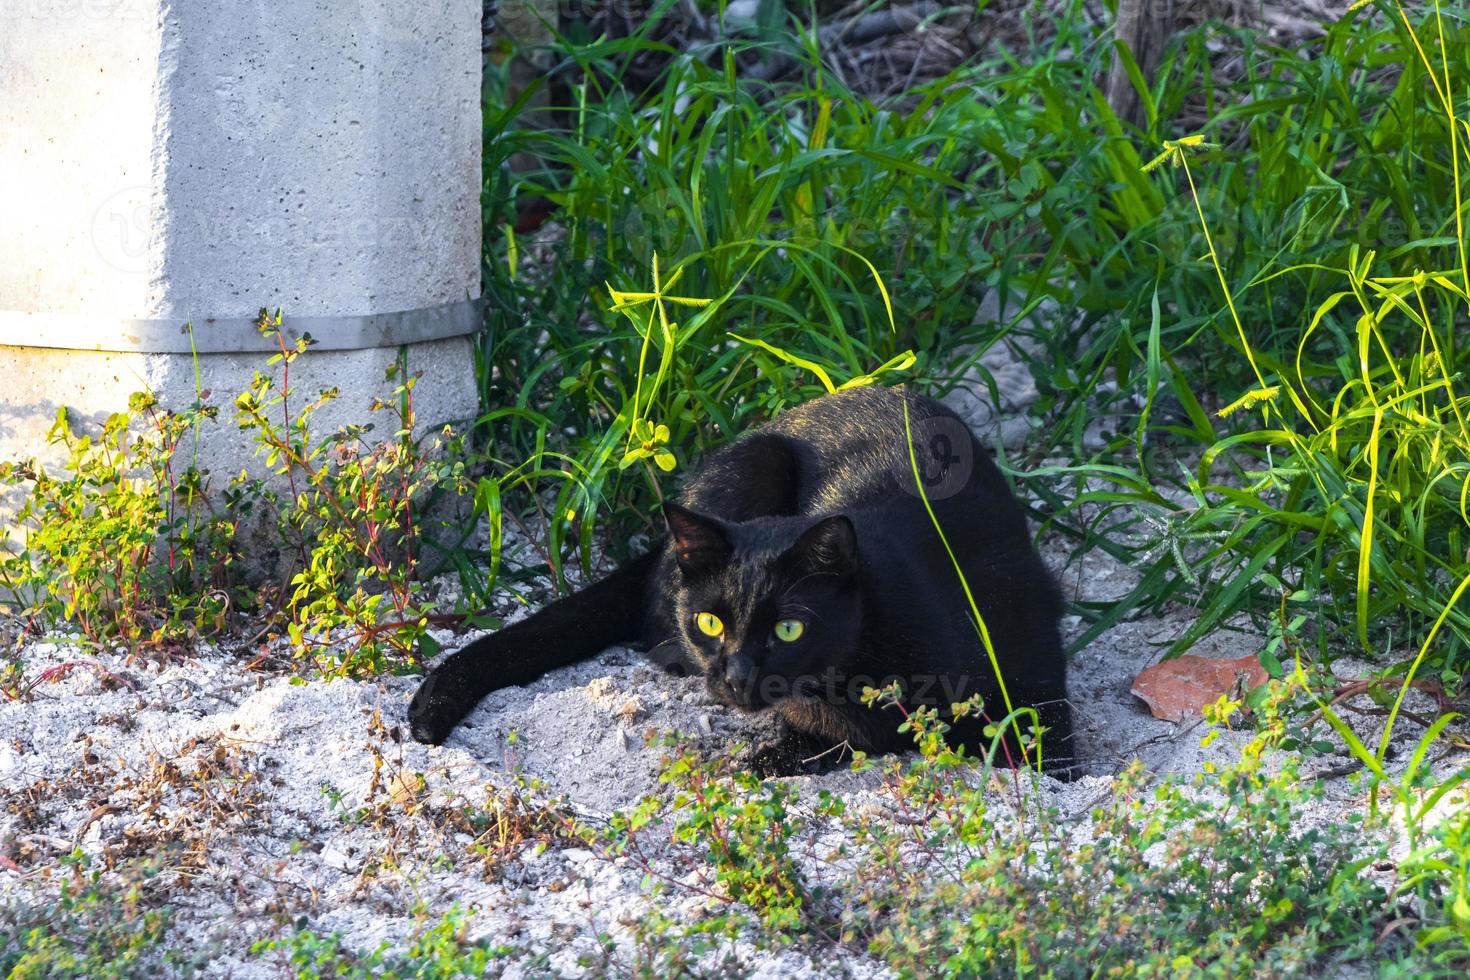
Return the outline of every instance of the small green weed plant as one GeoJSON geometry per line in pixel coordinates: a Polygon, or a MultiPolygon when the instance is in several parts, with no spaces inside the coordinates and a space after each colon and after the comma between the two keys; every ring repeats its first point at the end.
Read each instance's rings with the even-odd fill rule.
{"type": "Polygon", "coordinates": [[[210,498],[208,478],[190,461],[189,444],[202,420],[215,417],[217,409],[200,400],[181,412],[168,412],[146,393],[131,396],[127,410],[110,415],[94,434],[80,433],[67,409],[60,410],[47,438],[63,459],[51,470],[34,461],[0,464],[0,487],[20,502],[9,528],[10,548],[0,548],[0,595],[33,632],[45,632],[74,624],[92,643],[155,644],[219,632],[232,603],[235,522],[210,498]]]}
{"type": "Polygon", "coordinates": [[[1398,891],[1401,896],[1415,899],[1423,916],[1414,938],[1426,961],[1446,973],[1470,967],[1470,807],[1465,806],[1462,781],[1459,799],[1449,798],[1449,813],[1426,835],[1421,835],[1416,845],[1399,864],[1401,879],[1398,891]]]}
{"type": "Polygon", "coordinates": [[[354,950],[347,947],[341,933],[317,934],[302,920],[289,935],[259,941],[252,946],[252,955],[265,961],[276,961],[294,976],[314,980],[334,978],[446,980],[482,976],[510,951],[507,947],[496,946],[484,940],[472,940],[467,937],[474,918],[456,905],[434,922],[423,925],[405,949],[397,950],[386,940],[374,950],[354,950]]]}
{"type": "Polygon", "coordinates": [[[787,782],[763,780],[733,765],[729,759],[703,760],[688,744],[676,738],[664,742],[671,751],[659,780],[674,789],[670,800],[650,795],[630,811],[615,815],[607,831],[614,853],[636,857],[654,874],[648,855],[657,851],[657,846],[644,840],[652,827],[666,826],[675,846],[694,851],[696,862],[712,870],[712,881],[697,887],[702,895],[720,904],[739,903],[755,910],[762,928],[776,935],[798,933],[807,925],[806,913],[810,906],[810,892],[792,854],[793,838],[800,826],[792,810],[798,791],[787,782]]]}
{"type": "Polygon", "coordinates": [[[291,367],[310,347],[309,335],[289,341],[282,331],[282,314],[262,311],[258,328],[280,348],[268,362],[280,372],[257,372],[250,388],[236,399],[236,420],[255,440],[259,454],[287,488],[281,491],[252,480],[252,486],[276,515],[283,548],[294,570],[281,602],[292,646],[326,675],[373,674],[414,665],[421,651],[431,656],[435,649],[426,631],[432,622],[459,622],[465,617],[441,614],[416,589],[429,540],[425,525],[433,520],[442,529],[450,520],[431,516],[435,495],[455,500],[470,492],[464,441],[447,426],[426,444],[416,436],[413,393],[417,380],[402,356],[385,374],[393,393],[372,403],[371,412],[387,422],[389,431],[374,436],[375,423],[350,424],[325,434],[313,423],[320,410],[339,396],[335,387],[307,397],[292,388],[291,367]]]}

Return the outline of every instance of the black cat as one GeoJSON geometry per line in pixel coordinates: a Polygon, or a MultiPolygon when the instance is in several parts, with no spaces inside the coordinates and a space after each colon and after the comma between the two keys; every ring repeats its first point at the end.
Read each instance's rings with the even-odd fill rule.
{"type": "MultiPolygon", "coordinates": [[[[866,387],[818,398],[785,413],[712,455],[665,510],[669,534],[653,551],[622,566],[597,583],[453,654],[427,676],[410,705],[411,731],[419,741],[439,744],[486,694],[594,655],[609,645],[642,641],[656,660],[703,671],[713,696],[737,709],[775,711],[783,722],[783,737],[754,751],[747,763],[765,774],[785,774],[829,765],[841,757],[835,746],[885,753],[913,747],[895,712],[861,704],[862,688],[900,682],[904,706],[948,706],[978,693],[991,720],[1005,716],[1005,700],[966,597],[966,584],[985,623],[1011,705],[1035,707],[1044,730],[1042,759],[1047,767],[1068,775],[1073,754],[1071,719],[1065,684],[1066,661],[1057,630],[1062,601],[1053,579],[1032,547],[1024,515],[998,469],[962,421],[940,403],[896,389],[866,387]],[[925,494],[918,495],[904,408],[925,494]],[[948,543],[948,551],[924,505],[926,496],[948,543]]],[[[951,741],[975,753],[989,747],[984,718],[952,719],[951,741]]],[[[1011,740],[1000,757],[1019,758],[1020,748],[1011,740]]]]}

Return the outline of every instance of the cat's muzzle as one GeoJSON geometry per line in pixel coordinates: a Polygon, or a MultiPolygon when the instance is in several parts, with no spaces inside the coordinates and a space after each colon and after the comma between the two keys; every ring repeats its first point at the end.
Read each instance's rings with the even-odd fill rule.
{"type": "Polygon", "coordinates": [[[763,697],[760,672],[753,659],[747,655],[738,653],[721,660],[707,675],[708,686],[713,696],[725,703],[744,710],[756,710],[769,705],[770,701],[763,697]]]}

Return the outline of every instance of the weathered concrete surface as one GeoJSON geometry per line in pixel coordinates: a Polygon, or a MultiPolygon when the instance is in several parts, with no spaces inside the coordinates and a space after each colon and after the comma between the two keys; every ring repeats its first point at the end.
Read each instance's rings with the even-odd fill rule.
{"type": "Polygon", "coordinates": [[[478,0],[300,0],[287,4],[249,0],[173,3],[162,0],[37,0],[0,6],[0,194],[7,233],[0,237],[0,309],[187,320],[250,315],[266,305],[301,315],[355,314],[410,309],[472,298],[479,294],[479,9],[478,0]]]}
{"type": "MultiPolygon", "coordinates": [[[[199,335],[279,306],[288,317],[364,316],[440,307],[480,295],[480,0],[208,0],[25,0],[0,7],[0,314],[41,314],[84,323],[104,349],[129,320],[192,322],[199,335]]],[[[195,359],[188,354],[76,352],[0,346],[0,458],[49,457],[43,437],[62,405],[85,421],[122,409],[133,391],[152,390],[166,407],[186,407],[196,396],[195,359]]],[[[343,396],[317,419],[323,432],[347,422],[365,422],[371,400],[392,390],[383,375],[398,349],[310,352],[293,367],[292,386],[308,397],[321,387],[340,387],[343,396]]],[[[415,392],[419,420],[425,428],[477,413],[470,341],[462,337],[412,346],[409,367],[426,373],[415,392]]],[[[254,448],[234,424],[231,402],[266,360],[257,353],[198,357],[201,384],[221,407],[220,420],[202,437],[203,462],[221,478],[255,464],[254,448]]]]}
{"type": "MultiPolygon", "coordinates": [[[[202,390],[205,403],[219,407],[219,418],[201,429],[199,467],[209,470],[219,488],[243,467],[258,470],[253,436],[236,425],[234,400],[258,370],[280,379],[279,367],[268,367],[262,355],[213,355],[199,358],[197,385],[194,360],[178,355],[75,351],[0,346],[0,378],[7,379],[0,407],[0,445],[33,451],[10,453],[55,464],[60,454],[45,445],[45,436],[63,406],[78,431],[94,430],[107,416],[126,407],[130,393],[151,391],[163,406],[191,406],[202,390]]],[[[315,398],[323,389],[340,388],[341,394],[314,414],[310,430],[315,438],[326,437],[345,425],[375,422],[382,433],[388,418],[370,411],[374,399],[390,397],[395,383],[384,378],[398,358],[398,348],[379,348],[355,351],[308,352],[291,363],[291,404],[297,407],[315,398]]],[[[446,376],[469,375],[472,353],[467,338],[453,338],[411,346],[408,355],[409,372],[425,371],[412,396],[420,431],[473,418],[478,413],[473,385],[438,383],[446,376]]]]}

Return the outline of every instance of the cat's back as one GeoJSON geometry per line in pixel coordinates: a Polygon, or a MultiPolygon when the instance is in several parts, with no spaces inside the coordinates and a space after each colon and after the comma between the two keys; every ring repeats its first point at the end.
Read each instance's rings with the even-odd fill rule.
{"type": "Polygon", "coordinates": [[[685,506],[727,519],[745,520],[764,515],[815,515],[895,506],[902,510],[916,503],[909,440],[922,470],[932,470],[938,449],[951,484],[924,482],[950,505],[977,504],[988,510],[1012,508],[1008,489],[991,459],[958,416],[939,402],[897,387],[866,386],[828,394],[789,409],[714,453],[686,484],[680,499],[685,506]]]}
{"type": "Polygon", "coordinates": [[[816,398],[783,413],[761,430],[783,437],[793,445],[802,469],[802,485],[808,506],[817,511],[842,509],[892,495],[913,484],[909,448],[912,439],[920,461],[925,460],[928,439],[941,430],[956,446],[963,441],[967,463],[979,448],[965,424],[941,403],[899,387],[864,386],[816,398]]]}
{"type": "Polygon", "coordinates": [[[904,388],[866,385],[825,395],[789,408],[765,425],[762,430],[792,437],[830,452],[837,452],[870,444],[887,444],[896,436],[902,436],[906,405],[911,419],[924,418],[946,410],[932,399],[916,395],[904,388]]]}

